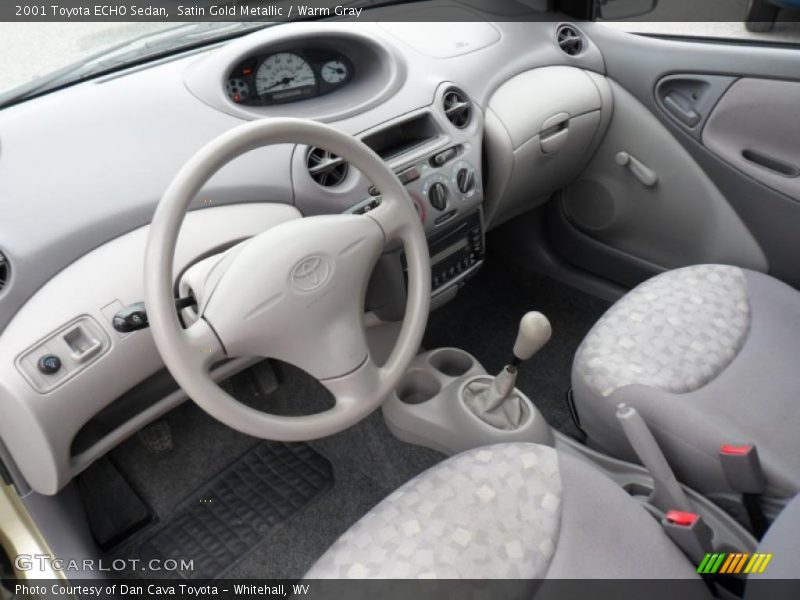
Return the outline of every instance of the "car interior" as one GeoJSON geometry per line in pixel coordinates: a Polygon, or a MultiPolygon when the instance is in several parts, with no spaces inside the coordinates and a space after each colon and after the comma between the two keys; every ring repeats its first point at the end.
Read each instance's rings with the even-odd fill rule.
{"type": "MultiPolygon", "coordinates": [[[[1,474],[51,556],[67,560],[65,578],[274,579],[675,579],[696,581],[696,597],[753,598],[751,580],[800,578],[800,373],[796,370],[800,339],[800,64],[797,46],[628,33],[580,17],[581,2],[451,0],[404,3],[375,8],[356,22],[329,18],[261,26],[5,103],[0,112],[0,450],[1,474]],[[127,566],[89,575],[80,568],[86,559],[127,566]],[[165,560],[192,566],[158,570],[165,560]]],[[[1,572],[11,578],[13,552],[7,546],[1,572]]]]}

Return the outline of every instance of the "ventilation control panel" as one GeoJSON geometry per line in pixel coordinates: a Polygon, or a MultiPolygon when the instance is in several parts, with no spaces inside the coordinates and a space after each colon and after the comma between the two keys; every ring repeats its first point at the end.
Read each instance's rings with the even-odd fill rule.
{"type": "MultiPolygon", "coordinates": [[[[423,158],[396,171],[398,177],[408,191],[428,235],[434,235],[445,225],[449,225],[464,216],[473,212],[481,205],[483,198],[482,184],[479,170],[474,165],[478,156],[476,150],[470,142],[451,146],[423,158]]],[[[368,196],[345,211],[354,214],[364,214],[378,207],[382,199],[378,189],[371,185],[368,191],[368,196]]]]}
{"type": "Polygon", "coordinates": [[[46,393],[52,390],[81,372],[107,352],[111,345],[111,341],[102,327],[90,316],[81,316],[64,326],[21,354],[16,361],[17,368],[36,391],[46,393]]]}

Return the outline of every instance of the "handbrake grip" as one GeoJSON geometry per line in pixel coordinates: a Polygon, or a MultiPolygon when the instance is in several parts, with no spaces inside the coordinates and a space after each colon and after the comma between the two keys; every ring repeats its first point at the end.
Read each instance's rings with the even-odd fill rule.
{"type": "Polygon", "coordinates": [[[676,510],[692,511],[693,508],[646,423],[636,409],[621,402],[617,407],[616,415],[628,440],[642,463],[647,469],[654,480],[654,489],[649,499],[651,504],[663,511],[676,510]]]}

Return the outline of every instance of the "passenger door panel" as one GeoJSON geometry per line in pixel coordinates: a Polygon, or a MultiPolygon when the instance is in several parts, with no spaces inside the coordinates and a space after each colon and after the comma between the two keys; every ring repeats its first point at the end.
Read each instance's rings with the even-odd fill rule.
{"type": "Polygon", "coordinates": [[[798,49],[782,46],[754,45],[681,38],[663,39],[618,31],[598,23],[584,24],[584,30],[603,52],[608,77],[614,83],[615,112],[605,140],[581,176],[549,210],[554,245],[571,263],[627,286],[662,269],[701,262],[723,262],[766,271],[800,288],[800,201],[800,120],[796,117],[800,99],[800,73],[797,69],[798,49]],[[614,160],[622,150],[658,174],[658,183],[649,188],[614,160]]]}

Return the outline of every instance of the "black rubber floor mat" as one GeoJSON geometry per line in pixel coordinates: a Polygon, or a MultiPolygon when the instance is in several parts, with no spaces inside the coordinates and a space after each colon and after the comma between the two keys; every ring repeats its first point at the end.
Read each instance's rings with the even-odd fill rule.
{"type": "Polygon", "coordinates": [[[139,548],[139,555],[145,565],[152,559],[174,559],[179,565],[191,561],[192,568],[176,573],[187,579],[218,578],[263,540],[271,529],[291,516],[333,483],[332,467],[328,460],[307,445],[266,442],[259,444],[238,459],[179,505],[170,521],[139,548]]]}

